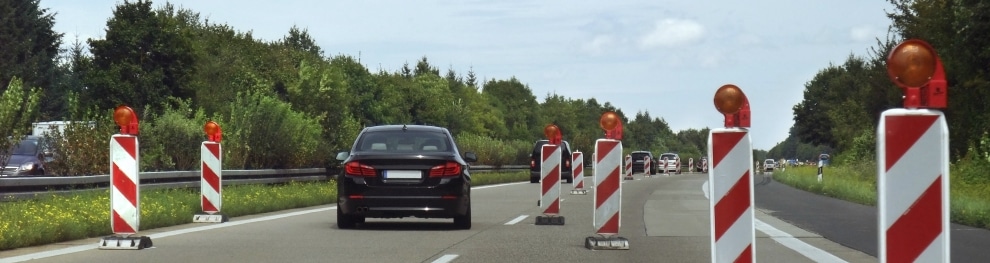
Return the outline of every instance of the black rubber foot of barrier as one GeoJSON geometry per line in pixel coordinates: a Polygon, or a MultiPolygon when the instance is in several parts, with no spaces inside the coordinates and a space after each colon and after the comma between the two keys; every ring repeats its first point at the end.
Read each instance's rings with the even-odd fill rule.
{"type": "Polygon", "coordinates": [[[587,237],[585,241],[585,248],[592,250],[629,250],[629,243],[627,239],[622,237],[614,236],[602,237],[604,236],[595,236],[591,237],[587,237]]]}
{"type": "Polygon", "coordinates": [[[537,216],[536,219],[536,225],[564,225],[565,223],[565,218],[561,216],[537,216]]]}

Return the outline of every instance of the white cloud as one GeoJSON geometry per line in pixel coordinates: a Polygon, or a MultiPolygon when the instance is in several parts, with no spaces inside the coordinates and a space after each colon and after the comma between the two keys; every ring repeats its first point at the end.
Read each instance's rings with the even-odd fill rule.
{"type": "Polygon", "coordinates": [[[876,36],[876,31],[873,26],[867,25],[862,25],[858,26],[850,28],[850,36],[853,41],[857,42],[861,42],[872,41],[876,36]]]}
{"type": "Polygon", "coordinates": [[[584,44],[582,48],[584,51],[589,53],[592,55],[600,55],[604,53],[608,52],[609,49],[615,48],[616,43],[616,39],[612,36],[608,35],[597,35],[592,39],[584,44]]]}
{"type": "Polygon", "coordinates": [[[656,22],[655,26],[651,31],[641,38],[640,45],[643,48],[670,47],[676,47],[696,43],[705,36],[705,28],[700,24],[692,20],[672,19],[665,19],[656,22]]]}

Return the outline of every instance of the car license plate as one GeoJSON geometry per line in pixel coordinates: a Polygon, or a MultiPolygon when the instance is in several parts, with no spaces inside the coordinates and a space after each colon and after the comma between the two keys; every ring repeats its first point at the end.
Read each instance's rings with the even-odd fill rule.
{"type": "Polygon", "coordinates": [[[386,170],[383,175],[385,179],[422,179],[422,172],[413,170],[386,170]]]}

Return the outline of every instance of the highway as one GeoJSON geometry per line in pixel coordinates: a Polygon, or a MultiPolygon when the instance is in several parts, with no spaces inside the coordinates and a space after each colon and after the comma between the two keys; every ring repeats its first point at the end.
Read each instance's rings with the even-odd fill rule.
{"type": "MultiPolygon", "coordinates": [[[[17,262],[35,258],[31,262],[710,262],[708,201],[701,189],[708,177],[704,173],[646,177],[635,175],[636,180],[624,181],[620,235],[630,241],[630,250],[592,251],[584,247],[585,238],[593,235],[592,218],[592,195],[569,195],[570,184],[562,185],[561,215],[567,220],[564,226],[534,225],[535,219],[542,211],[537,205],[540,184],[520,183],[472,188],[473,228],[469,230],[454,230],[449,220],[419,219],[369,219],[367,223],[355,230],[340,230],[335,227],[335,207],[331,205],[234,218],[223,224],[191,224],[143,231],[139,234],[152,237],[155,247],[133,251],[96,249],[98,238],[0,252],[0,262],[17,262]]],[[[875,225],[875,212],[861,206],[795,190],[776,182],[756,185],[757,225],[756,257],[759,262],[876,262],[876,234],[865,225],[875,225]],[[845,221],[835,221],[828,216],[850,218],[845,221]]],[[[959,234],[953,228],[953,262],[989,262],[986,249],[967,249],[990,239],[990,231],[975,229],[958,230],[968,234],[959,234]],[[960,241],[956,238],[973,238],[960,241]]]]}

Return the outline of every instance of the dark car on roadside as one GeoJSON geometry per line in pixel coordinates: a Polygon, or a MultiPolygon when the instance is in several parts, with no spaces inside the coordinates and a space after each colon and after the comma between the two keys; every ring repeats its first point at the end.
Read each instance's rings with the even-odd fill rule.
{"type": "Polygon", "coordinates": [[[472,152],[461,153],[447,128],[422,125],[385,125],[364,128],[359,134],[350,151],[338,153],[337,158],[343,162],[342,174],[338,176],[337,225],[339,229],[348,229],[365,222],[365,218],[399,218],[408,217],[431,218],[453,218],[454,227],[461,229],[471,229],[471,179],[469,162],[477,162],[477,156],[472,152]]]}
{"type": "MultiPolygon", "coordinates": [[[[543,145],[549,144],[549,140],[537,140],[531,153],[530,170],[530,183],[539,183],[542,178],[541,170],[542,162],[542,155],[541,153],[543,145]]],[[[562,141],[561,146],[561,167],[560,169],[561,179],[567,183],[572,183],[573,179],[571,164],[572,153],[568,141],[562,141]]]]}
{"type": "Polygon", "coordinates": [[[651,152],[647,151],[634,151],[630,153],[632,160],[632,170],[633,174],[640,173],[644,173],[645,163],[646,158],[650,158],[651,164],[649,174],[652,175],[656,174],[657,163],[651,152]]]}
{"type": "Polygon", "coordinates": [[[0,172],[0,176],[18,176],[41,175],[46,175],[45,163],[51,161],[53,154],[48,146],[44,137],[40,136],[26,136],[11,146],[9,157],[6,164],[0,172]]]}

